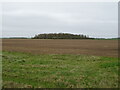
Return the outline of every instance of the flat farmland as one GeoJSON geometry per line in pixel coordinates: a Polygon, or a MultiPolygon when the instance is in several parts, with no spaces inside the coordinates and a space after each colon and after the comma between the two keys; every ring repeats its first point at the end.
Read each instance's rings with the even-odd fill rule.
{"type": "Polygon", "coordinates": [[[4,39],[2,40],[2,44],[3,48],[2,46],[3,51],[10,51],[25,52],[35,54],[82,54],[91,55],[104,56],[117,57],[118,55],[118,41],[116,40],[60,40],[62,39],[58,40],[38,39],[4,39]]]}
{"type": "Polygon", "coordinates": [[[56,40],[30,39],[3,39],[2,42],[2,50],[3,48],[2,55],[2,81],[3,79],[2,86],[4,88],[118,88],[118,69],[119,71],[118,64],[118,60],[117,56],[118,52],[118,44],[117,40],[60,40],[56,40]]]}

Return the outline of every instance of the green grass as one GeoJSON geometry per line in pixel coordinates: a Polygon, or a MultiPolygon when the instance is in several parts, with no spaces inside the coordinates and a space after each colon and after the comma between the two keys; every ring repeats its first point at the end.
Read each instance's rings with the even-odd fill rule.
{"type": "Polygon", "coordinates": [[[6,87],[19,88],[32,88],[30,87],[35,88],[117,88],[118,86],[118,60],[117,58],[103,57],[96,56],[78,55],[34,55],[25,53],[11,52],[5,52],[4,50],[2,57],[3,83],[3,87],[8,88],[6,87]]]}

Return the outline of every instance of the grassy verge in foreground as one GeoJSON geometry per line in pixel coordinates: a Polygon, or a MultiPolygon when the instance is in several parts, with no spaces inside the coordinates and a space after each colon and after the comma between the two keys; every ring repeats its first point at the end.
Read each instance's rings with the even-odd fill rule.
{"type": "Polygon", "coordinates": [[[97,56],[77,55],[36,55],[14,52],[6,52],[4,51],[2,56],[3,68],[2,67],[3,73],[3,87],[8,88],[12,87],[13,88],[38,88],[111,88],[118,87],[118,60],[117,58],[101,57],[97,56]]]}

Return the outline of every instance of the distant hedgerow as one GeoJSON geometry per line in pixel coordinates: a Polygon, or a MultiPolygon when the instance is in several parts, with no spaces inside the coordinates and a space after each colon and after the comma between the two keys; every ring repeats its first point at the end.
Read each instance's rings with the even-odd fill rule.
{"type": "Polygon", "coordinates": [[[80,34],[79,35],[75,34],[65,33],[47,33],[49,34],[43,33],[45,34],[39,34],[34,36],[33,39],[90,39],[89,36],[84,35],[80,34]]]}

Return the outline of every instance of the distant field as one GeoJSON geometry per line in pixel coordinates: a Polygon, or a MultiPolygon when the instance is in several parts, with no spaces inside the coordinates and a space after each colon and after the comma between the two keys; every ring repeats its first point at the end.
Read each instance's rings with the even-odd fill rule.
{"type": "Polygon", "coordinates": [[[2,56],[2,67],[3,87],[6,88],[117,88],[118,86],[118,57],[117,59],[118,53],[118,41],[116,40],[49,40],[27,39],[3,39],[2,43],[3,47],[2,56]]]}
{"type": "Polygon", "coordinates": [[[117,88],[118,86],[118,59],[116,58],[104,57],[98,56],[78,55],[34,55],[25,53],[9,52],[3,52],[2,58],[3,64],[3,87],[6,88],[117,88]]]}
{"type": "Polygon", "coordinates": [[[47,40],[41,39],[43,40],[39,39],[4,39],[2,40],[3,44],[3,50],[12,51],[25,52],[35,54],[84,54],[91,55],[104,56],[117,57],[118,55],[118,41],[116,40],[47,40]]]}

